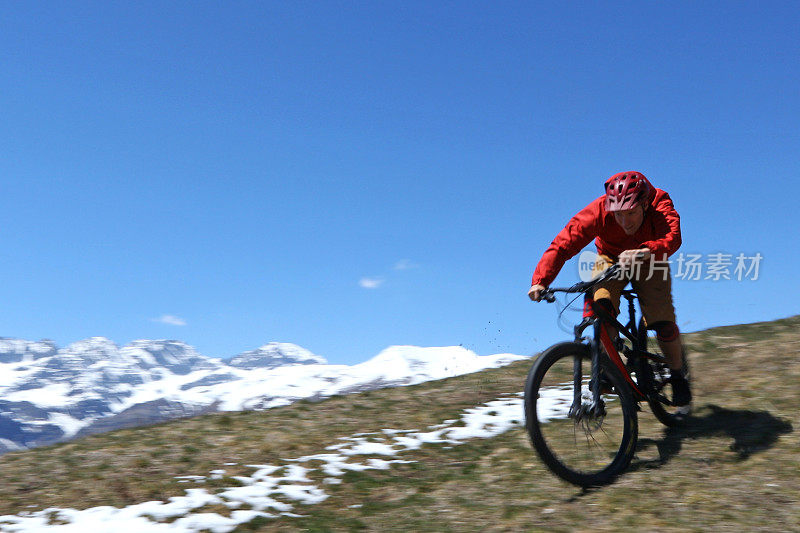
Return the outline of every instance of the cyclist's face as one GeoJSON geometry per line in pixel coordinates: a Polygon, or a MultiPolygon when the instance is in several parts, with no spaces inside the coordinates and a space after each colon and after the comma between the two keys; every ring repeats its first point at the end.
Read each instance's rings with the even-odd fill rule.
{"type": "Polygon", "coordinates": [[[633,235],[638,230],[642,223],[644,216],[644,207],[640,205],[632,209],[614,212],[614,216],[616,221],[622,228],[627,235],[633,235]]]}

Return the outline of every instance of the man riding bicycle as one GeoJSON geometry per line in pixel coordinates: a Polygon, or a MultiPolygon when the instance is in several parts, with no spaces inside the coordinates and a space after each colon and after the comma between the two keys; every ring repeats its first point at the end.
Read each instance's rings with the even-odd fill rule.
{"type": "MultiPolygon", "coordinates": [[[[671,291],[671,277],[667,260],[681,245],[680,219],[667,192],[652,186],[642,173],[630,171],[616,174],[605,182],[606,193],[596,199],[575,215],[555,238],[544,253],[535,270],[528,296],[535,301],[540,301],[543,292],[555,278],[567,260],[573,257],[594,239],[599,257],[592,274],[598,273],[617,261],[627,274],[621,279],[610,279],[600,284],[593,292],[594,301],[613,316],[618,316],[621,292],[630,280],[637,292],[647,328],[656,331],[658,344],[670,367],[673,402],[676,406],[688,406],[691,402],[691,390],[683,371],[681,337],[677,326],[671,291]]],[[[613,338],[617,332],[610,331],[613,338]]]]}

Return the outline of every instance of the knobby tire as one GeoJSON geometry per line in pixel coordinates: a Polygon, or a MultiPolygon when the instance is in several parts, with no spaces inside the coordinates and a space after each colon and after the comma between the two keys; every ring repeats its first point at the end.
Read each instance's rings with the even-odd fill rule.
{"type": "MultiPolygon", "coordinates": [[[[669,370],[666,365],[657,363],[644,357],[638,357],[634,366],[637,384],[648,396],[647,400],[651,410],[657,419],[668,428],[682,425],[686,422],[687,414],[676,413],[676,408],[665,401],[671,391],[667,381],[669,370]]],[[[638,343],[641,350],[652,351],[660,353],[656,341],[648,336],[646,328],[641,322],[638,328],[638,343]]],[[[685,372],[689,379],[689,368],[685,348],[682,352],[682,360],[685,372]]]]}
{"type": "MultiPolygon", "coordinates": [[[[602,395],[607,411],[607,416],[593,419],[588,423],[569,418],[565,415],[573,401],[573,377],[571,369],[576,358],[580,359],[583,370],[582,389],[585,397],[591,376],[591,357],[589,347],[583,343],[567,342],[552,346],[539,356],[530,371],[526,383],[524,401],[527,431],[534,447],[544,463],[554,474],[568,482],[583,487],[597,486],[609,483],[628,467],[635,451],[638,432],[637,409],[629,387],[615,369],[603,365],[606,394],[602,395]]],[[[590,393],[584,403],[591,400],[590,393]]]]}

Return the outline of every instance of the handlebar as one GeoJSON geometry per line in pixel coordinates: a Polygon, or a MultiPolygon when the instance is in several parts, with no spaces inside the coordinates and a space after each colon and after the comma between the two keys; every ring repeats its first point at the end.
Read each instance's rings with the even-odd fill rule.
{"type": "Polygon", "coordinates": [[[550,303],[555,302],[555,293],[559,292],[570,293],[584,293],[588,291],[598,284],[614,277],[618,275],[620,268],[618,264],[614,264],[608,268],[601,274],[597,277],[589,281],[579,282],[567,288],[549,288],[544,290],[540,298],[550,303]]]}

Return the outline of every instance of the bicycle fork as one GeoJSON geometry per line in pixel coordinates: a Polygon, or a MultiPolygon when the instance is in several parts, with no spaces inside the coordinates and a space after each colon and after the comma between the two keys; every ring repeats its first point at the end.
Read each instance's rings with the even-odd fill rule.
{"type": "Polygon", "coordinates": [[[592,419],[601,418],[606,415],[605,404],[601,397],[602,388],[601,377],[601,357],[599,340],[601,324],[599,320],[594,322],[594,336],[590,344],[591,350],[591,374],[589,382],[589,387],[591,395],[591,402],[584,404],[582,390],[583,379],[582,364],[582,357],[575,357],[573,367],[573,400],[568,417],[580,421],[587,417],[592,419]]]}

